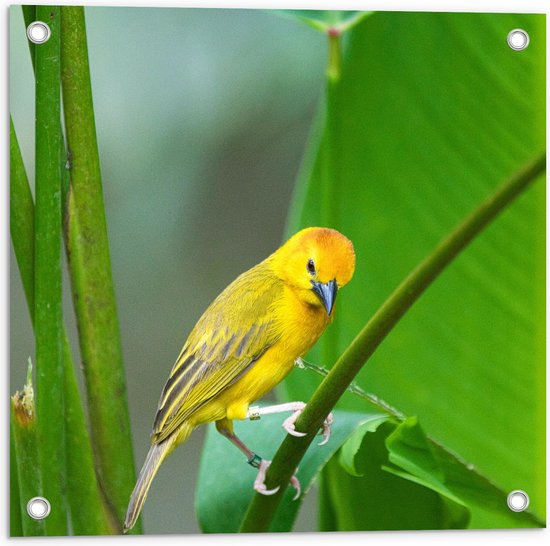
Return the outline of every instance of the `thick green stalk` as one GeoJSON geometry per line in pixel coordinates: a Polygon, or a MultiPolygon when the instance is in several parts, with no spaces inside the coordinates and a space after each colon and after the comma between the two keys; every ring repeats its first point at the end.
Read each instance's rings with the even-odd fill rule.
{"type": "Polygon", "coordinates": [[[79,390],[76,381],[70,348],[69,344],[65,335],[63,346],[63,355],[67,364],[65,368],[65,405],[66,427],[67,465],[67,496],[70,512],[73,534],[83,536],[113,534],[117,532],[117,525],[113,514],[109,514],[102,495],[94,467],[93,452],[87,428],[79,390]]]}
{"type": "MultiPolygon", "coordinates": [[[[67,464],[67,495],[70,509],[73,532],[77,535],[89,535],[108,534],[114,532],[115,527],[109,524],[95,472],[91,445],[77,383],[73,361],[67,337],[63,331],[62,343],[65,386],[65,413],[67,464]]],[[[10,229],[12,241],[33,325],[34,316],[34,205],[14,127],[10,118],[10,229]]]]}
{"type": "Polygon", "coordinates": [[[484,202],[468,216],[411,272],[382,305],[340,357],[314,394],[296,423],[296,430],[309,432],[306,437],[298,438],[288,435],[279,448],[267,473],[266,484],[269,489],[283,483],[281,490],[271,497],[255,494],[241,526],[241,532],[257,532],[268,531],[274,514],[292,474],[313,440],[325,417],[333,408],[371,355],[400,319],[444,269],[484,228],[536,179],[545,171],[546,159],[543,153],[498,189],[484,202]]]}
{"type": "Polygon", "coordinates": [[[89,406],[92,435],[96,452],[96,460],[102,487],[121,524],[135,479],[124,372],[110,261],[100,168],[94,118],[83,7],[62,7],[62,79],[63,101],[67,144],[71,163],[71,184],[68,196],[65,224],[65,238],[69,262],[74,305],[77,318],[89,406]]]}
{"type": "Polygon", "coordinates": [[[61,342],[62,322],[61,267],[61,168],[59,157],[62,141],[59,129],[60,109],[60,9],[55,6],[36,6],[36,17],[50,25],[51,35],[48,41],[35,48],[36,84],[36,162],[35,259],[34,307],[36,347],[36,409],[44,494],[54,508],[46,521],[48,535],[67,535],[67,517],[65,495],[65,425],[63,395],[64,379],[61,342]]]}
{"type": "MultiPolygon", "coordinates": [[[[22,9],[25,27],[26,28],[33,22],[37,20],[36,13],[36,6],[32,5],[22,5],[21,7],[22,9]]],[[[35,65],[35,57],[36,45],[28,39],[27,41],[31,57],[31,61],[34,69],[35,65]]]]}
{"type": "Polygon", "coordinates": [[[18,475],[18,467],[14,432],[13,409],[10,415],[10,472],[9,476],[10,484],[10,491],[9,506],[10,520],[9,537],[18,537],[23,536],[20,489],[18,475]]]}
{"type": "MultiPolygon", "coordinates": [[[[12,238],[14,251],[22,279],[26,279],[23,285],[30,314],[33,315],[34,307],[34,204],[12,120],[10,116],[10,231],[12,238]]],[[[18,478],[18,466],[15,445],[13,411],[10,421],[10,536],[23,536],[20,503],[20,490],[18,478]]]]}
{"type": "MultiPolygon", "coordinates": [[[[36,6],[26,5],[21,5],[24,19],[25,29],[29,26],[29,24],[37,20],[36,13],[36,6]]],[[[69,174],[67,169],[63,168],[61,172],[61,188],[62,192],[61,197],[63,210],[66,204],[65,201],[67,192],[68,194],[69,184],[69,174]]],[[[35,62],[35,57],[36,45],[28,39],[27,41],[29,48],[33,71],[36,69],[35,62]]],[[[60,146],[60,160],[62,165],[65,165],[67,157],[64,146],[60,146]]],[[[59,121],[59,130],[62,135],[61,118],[59,121]]]]}
{"type": "Polygon", "coordinates": [[[27,502],[34,497],[43,495],[40,461],[38,443],[38,437],[32,380],[31,366],[30,365],[26,383],[22,392],[16,392],[11,401],[10,427],[13,433],[15,455],[17,460],[18,480],[20,493],[19,498],[20,502],[19,511],[24,536],[39,536],[46,535],[45,520],[35,520],[28,515],[26,508],[27,502]]]}
{"type": "MultiPolygon", "coordinates": [[[[65,420],[67,471],[67,496],[70,510],[73,533],[77,535],[96,535],[113,533],[116,527],[109,524],[95,472],[91,444],[76,378],[73,360],[66,333],[63,332],[62,342],[65,385],[65,420]]],[[[34,325],[34,204],[12,120],[10,118],[10,229],[12,242],[29,310],[31,321],[34,325]]]]}

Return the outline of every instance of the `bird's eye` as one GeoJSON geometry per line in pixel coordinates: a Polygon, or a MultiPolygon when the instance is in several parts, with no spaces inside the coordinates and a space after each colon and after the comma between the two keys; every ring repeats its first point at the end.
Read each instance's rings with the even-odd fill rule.
{"type": "Polygon", "coordinates": [[[312,275],[314,275],[316,273],[315,264],[313,260],[311,259],[309,259],[307,263],[307,271],[312,275]]]}

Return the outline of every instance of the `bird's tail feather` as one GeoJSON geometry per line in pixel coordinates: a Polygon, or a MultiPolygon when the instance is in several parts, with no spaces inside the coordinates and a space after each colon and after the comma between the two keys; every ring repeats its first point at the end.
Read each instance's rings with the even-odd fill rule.
{"type": "Polygon", "coordinates": [[[172,437],[158,444],[151,445],[135,486],[131,495],[124,523],[123,529],[124,533],[128,532],[134,525],[140,513],[147,496],[151,484],[161,464],[171,451],[173,445],[172,437]]]}

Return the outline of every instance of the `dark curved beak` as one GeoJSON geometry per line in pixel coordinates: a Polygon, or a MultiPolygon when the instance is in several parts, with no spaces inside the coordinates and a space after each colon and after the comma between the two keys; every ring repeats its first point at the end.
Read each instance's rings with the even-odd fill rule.
{"type": "Polygon", "coordinates": [[[333,308],[337,293],[338,287],[335,279],[325,283],[323,283],[312,281],[312,289],[317,295],[320,299],[324,306],[326,310],[328,315],[330,315],[333,308]]]}

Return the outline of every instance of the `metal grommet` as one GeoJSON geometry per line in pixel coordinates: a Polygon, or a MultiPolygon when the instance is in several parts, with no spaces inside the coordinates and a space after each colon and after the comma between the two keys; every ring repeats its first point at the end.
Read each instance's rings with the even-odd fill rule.
{"type": "Polygon", "coordinates": [[[515,490],[510,492],[507,498],[507,502],[509,509],[515,512],[520,512],[524,511],[528,508],[529,504],[529,497],[527,493],[522,490],[515,490]]]}
{"type": "Polygon", "coordinates": [[[520,51],[525,49],[528,47],[530,39],[528,34],[525,30],[517,28],[510,31],[507,36],[507,42],[510,48],[516,51],[520,51]]]}
{"type": "Polygon", "coordinates": [[[29,24],[27,28],[27,36],[30,41],[36,44],[42,44],[48,41],[51,35],[51,31],[49,26],[44,22],[40,21],[36,21],[29,24]]]}
{"type": "Polygon", "coordinates": [[[50,504],[48,500],[42,497],[34,497],[29,500],[27,504],[27,512],[30,517],[36,520],[41,520],[46,518],[49,514],[51,510],[50,504]]]}

